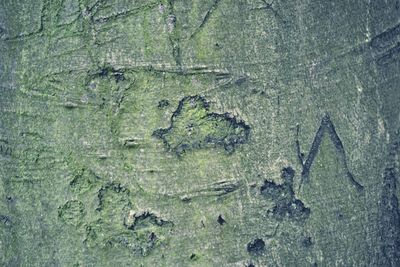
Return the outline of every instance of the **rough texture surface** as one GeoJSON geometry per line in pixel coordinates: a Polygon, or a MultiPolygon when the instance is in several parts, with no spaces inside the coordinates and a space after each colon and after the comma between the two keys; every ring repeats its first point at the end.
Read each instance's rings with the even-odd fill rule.
{"type": "Polygon", "coordinates": [[[0,266],[400,266],[399,155],[400,141],[400,2],[396,0],[379,1],[267,0],[0,0],[0,266]]]}

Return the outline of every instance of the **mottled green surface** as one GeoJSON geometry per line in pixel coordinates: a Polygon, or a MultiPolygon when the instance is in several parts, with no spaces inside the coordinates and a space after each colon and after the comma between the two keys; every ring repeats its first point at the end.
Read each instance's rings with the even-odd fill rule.
{"type": "Polygon", "coordinates": [[[0,266],[395,266],[400,264],[400,214],[398,204],[400,192],[396,185],[399,179],[400,77],[400,5],[399,1],[335,0],[274,1],[250,0],[107,0],[0,0],[0,266]],[[328,114],[333,126],[323,135],[317,135],[322,119],[328,114]],[[305,182],[304,169],[311,154],[315,157],[305,182]],[[358,191],[349,180],[349,171],[364,188],[358,191]]]}

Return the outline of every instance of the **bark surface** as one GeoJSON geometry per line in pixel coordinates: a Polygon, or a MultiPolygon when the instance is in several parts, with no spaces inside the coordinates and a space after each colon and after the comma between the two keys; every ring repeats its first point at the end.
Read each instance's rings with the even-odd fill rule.
{"type": "Polygon", "coordinates": [[[400,266],[399,156],[400,140],[400,42],[399,1],[247,0],[0,0],[0,266],[400,266]]]}

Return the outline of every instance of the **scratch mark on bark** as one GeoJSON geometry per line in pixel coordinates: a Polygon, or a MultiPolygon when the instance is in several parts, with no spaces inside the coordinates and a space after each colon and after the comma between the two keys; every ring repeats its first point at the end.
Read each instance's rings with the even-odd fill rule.
{"type": "Polygon", "coordinates": [[[297,131],[297,138],[296,143],[297,153],[298,159],[303,169],[301,175],[301,186],[303,182],[307,182],[309,178],[309,174],[313,163],[318,152],[324,135],[328,133],[332,143],[333,143],[338,154],[340,161],[346,172],[346,175],[349,181],[358,191],[362,191],[364,188],[360,183],[356,181],[353,175],[350,171],[348,167],[347,160],[343,144],[335,129],[335,128],[328,114],[326,114],[323,118],[315,136],[306,160],[304,162],[304,154],[301,152],[298,138],[299,132],[299,125],[297,131]]]}
{"type": "Polygon", "coordinates": [[[40,13],[40,21],[38,29],[33,31],[33,32],[22,33],[16,36],[12,36],[6,37],[2,36],[4,41],[18,41],[31,38],[42,35],[45,29],[45,25],[44,24],[48,16],[47,11],[48,6],[50,5],[48,1],[49,0],[45,0],[42,5],[40,13]]]}
{"type": "Polygon", "coordinates": [[[109,16],[99,17],[95,19],[94,18],[94,22],[99,23],[97,22],[102,23],[121,18],[136,14],[139,12],[149,10],[155,7],[160,3],[157,2],[152,2],[145,5],[140,6],[136,8],[125,10],[121,12],[116,13],[109,16]]]}
{"type": "Polygon", "coordinates": [[[175,61],[175,63],[178,69],[178,71],[181,71],[182,62],[181,61],[181,53],[180,40],[180,36],[177,27],[177,18],[175,14],[175,10],[174,6],[175,0],[168,0],[168,17],[166,18],[166,22],[169,29],[169,40],[172,47],[172,55],[175,61]]]}
{"type": "Polygon", "coordinates": [[[193,199],[193,198],[208,197],[221,197],[232,193],[238,190],[243,186],[243,182],[239,180],[225,180],[217,182],[204,186],[204,187],[194,191],[189,192],[179,197],[183,201],[189,201],[193,199]]]}
{"type": "Polygon", "coordinates": [[[395,26],[384,31],[372,38],[372,39],[369,43],[370,47],[376,52],[376,64],[380,66],[384,66],[394,62],[394,61],[399,60],[400,48],[400,24],[395,25],[395,26]]]}
{"type": "Polygon", "coordinates": [[[221,1],[222,0],[214,0],[214,2],[210,8],[207,12],[203,19],[201,23],[192,34],[190,37],[191,40],[193,38],[202,30],[209,20],[212,14],[217,8],[219,5],[221,1]]]}
{"type": "Polygon", "coordinates": [[[250,9],[253,10],[263,10],[268,11],[268,10],[272,12],[275,17],[276,18],[280,19],[283,23],[287,23],[286,22],[277,11],[273,6],[274,5],[274,1],[273,1],[269,3],[265,0],[262,0],[262,3],[265,5],[260,7],[250,9]]]}

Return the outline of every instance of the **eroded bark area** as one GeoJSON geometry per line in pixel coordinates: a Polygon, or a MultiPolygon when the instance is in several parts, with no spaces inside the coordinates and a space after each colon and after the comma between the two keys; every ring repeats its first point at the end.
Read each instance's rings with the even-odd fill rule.
{"type": "Polygon", "coordinates": [[[0,0],[0,266],[398,266],[400,262],[399,157],[400,101],[399,84],[400,50],[399,1],[333,1],[311,0],[302,1],[228,0],[117,0],[0,0]]]}

